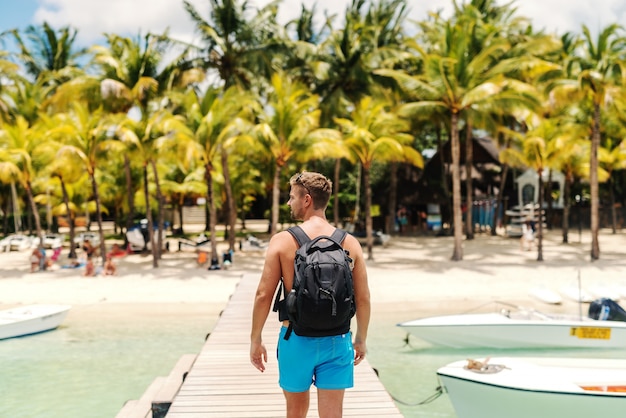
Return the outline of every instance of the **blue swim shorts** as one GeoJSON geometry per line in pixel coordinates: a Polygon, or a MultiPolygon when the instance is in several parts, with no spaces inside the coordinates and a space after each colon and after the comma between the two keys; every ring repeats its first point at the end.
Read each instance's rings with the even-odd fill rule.
{"type": "Polygon", "coordinates": [[[350,333],[335,336],[319,337],[311,337],[299,336],[292,332],[288,340],[283,339],[288,327],[283,326],[280,332],[277,351],[279,374],[279,384],[282,389],[288,392],[303,392],[309,390],[312,383],[318,388],[331,390],[353,388],[354,352],[350,333]]]}

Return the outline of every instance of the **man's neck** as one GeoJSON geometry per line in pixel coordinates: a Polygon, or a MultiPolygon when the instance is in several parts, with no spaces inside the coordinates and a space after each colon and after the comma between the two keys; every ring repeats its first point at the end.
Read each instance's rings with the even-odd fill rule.
{"type": "Polygon", "coordinates": [[[319,223],[326,223],[328,222],[324,214],[322,213],[314,213],[312,214],[307,216],[306,215],[302,222],[319,223]]]}

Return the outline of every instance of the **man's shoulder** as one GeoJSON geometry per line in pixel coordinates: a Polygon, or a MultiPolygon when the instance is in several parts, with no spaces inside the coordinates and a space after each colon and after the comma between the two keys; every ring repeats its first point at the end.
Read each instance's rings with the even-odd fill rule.
{"type": "Polygon", "coordinates": [[[287,230],[283,230],[273,235],[270,239],[269,245],[270,249],[273,249],[277,251],[290,251],[293,249],[292,246],[293,245],[295,249],[295,241],[293,237],[287,230]]]}

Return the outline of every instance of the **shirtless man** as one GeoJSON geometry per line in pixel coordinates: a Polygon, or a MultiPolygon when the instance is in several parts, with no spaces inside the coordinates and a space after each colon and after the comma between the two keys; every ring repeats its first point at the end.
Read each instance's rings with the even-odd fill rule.
{"type": "MultiPolygon", "coordinates": [[[[286,399],[287,418],[305,418],[309,408],[311,383],[315,382],[318,394],[318,408],[320,418],[342,418],[343,401],[345,389],[353,386],[354,365],[360,364],[366,354],[366,340],[370,317],[370,296],[365,262],[361,246],[354,236],[348,234],[342,244],[354,261],[353,277],[356,308],[356,332],[352,341],[352,333],[321,337],[302,337],[293,332],[287,341],[283,337],[289,324],[284,320],[278,342],[279,383],[286,399]],[[339,344],[344,348],[333,356],[330,349],[324,350],[319,359],[304,353],[313,346],[327,347],[339,344]],[[309,369],[308,373],[301,372],[309,369]]],[[[259,371],[264,372],[267,359],[267,352],[262,340],[262,330],[273,301],[273,297],[282,276],[288,293],[291,289],[294,277],[294,259],[298,244],[289,232],[283,231],[272,237],[267,252],[264,267],[254,301],[251,336],[250,360],[259,371]]],[[[325,212],[332,189],[332,182],[319,173],[303,172],[290,178],[289,204],[293,219],[302,220],[300,226],[311,239],[325,234],[330,236],[335,229],[326,219],[325,212]]]]}

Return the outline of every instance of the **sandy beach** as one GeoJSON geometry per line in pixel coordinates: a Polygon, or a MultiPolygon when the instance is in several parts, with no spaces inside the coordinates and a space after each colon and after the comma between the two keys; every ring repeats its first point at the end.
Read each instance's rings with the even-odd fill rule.
{"type": "MultiPolygon", "coordinates": [[[[563,245],[560,231],[548,231],[543,242],[543,262],[537,262],[537,251],[521,251],[518,239],[479,234],[472,240],[464,242],[464,260],[457,262],[450,261],[453,242],[451,237],[393,237],[386,247],[374,246],[374,259],[367,261],[374,313],[406,314],[407,319],[433,313],[459,312],[493,300],[500,300],[526,305],[538,305],[545,310],[571,310],[576,303],[565,300],[561,306],[546,305],[528,295],[530,288],[542,286],[558,291],[567,286],[576,286],[579,275],[584,288],[591,289],[604,286],[626,289],[626,236],[622,233],[612,235],[609,230],[600,232],[601,259],[590,262],[590,235],[588,231],[570,234],[570,243],[563,245]]],[[[210,271],[198,265],[194,252],[165,252],[158,268],[153,268],[151,255],[133,254],[115,259],[119,270],[115,276],[82,277],[83,269],[65,269],[59,267],[67,263],[67,248],[54,269],[30,274],[27,252],[0,253],[0,307],[34,303],[65,303],[77,306],[99,304],[124,304],[130,306],[141,304],[196,304],[211,305],[219,312],[230,296],[243,272],[260,273],[264,255],[262,251],[236,251],[231,268],[227,270],[210,271]]],[[[219,244],[220,253],[226,248],[224,243],[219,244]]]]}
{"type": "MultiPolygon", "coordinates": [[[[67,369],[75,391],[84,391],[85,404],[77,404],[52,389],[41,392],[41,399],[33,400],[33,407],[65,411],[49,416],[72,416],[80,405],[109,413],[94,416],[113,416],[127,399],[137,399],[155,377],[168,371],[180,355],[189,351],[189,344],[200,349],[203,337],[211,331],[243,274],[260,274],[264,259],[263,251],[236,251],[229,270],[210,271],[198,265],[194,252],[165,252],[159,268],[153,268],[151,255],[132,254],[116,259],[118,270],[115,276],[83,277],[83,269],[64,269],[59,267],[68,262],[66,248],[55,269],[30,274],[29,252],[0,253],[0,309],[31,303],[60,303],[73,305],[60,332],[49,334],[51,346],[61,350],[74,365],[67,369]],[[145,355],[151,349],[150,340],[162,347],[157,354],[145,355]],[[119,359],[119,347],[131,349],[119,359]],[[45,393],[55,393],[53,402],[45,393]],[[180,340],[180,348],[169,348],[180,340]]],[[[587,290],[602,286],[626,290],[626,235],[603,230],[600,237],[601,259],[590,262],[590,236],[588,232],[570,234],[570,244],[562,244],[560,230],[546,233],[543,250],[544,261],[538,263],[536,251],[521,251],[518,239],[479,234],[472,240],[464,242],[464,261],[450,262],[453,245],[452,237],[392,237],[386,247],[374,246],[374,260],[367,260],[372,300],[372,318],[368,348],[370,363],[379,370],[381,379],[390,392],[406,400],[421,400],[431,395],[436,385],[434,370],[460,354],[419,349],[425,345],[414,340],[407,347],[404,332],[394,325],[400,322],[430,315],[467,312],[481,306],[486,310],[492,301],[502,301],[549,312],[579,313],[579,304],[564,297],[561,305],[549,305],[529,296],[529,290],[541,286],[557,291],[568,286],[577,286],[578,276],[587,290]],[[389,353],[394,353],[395,362],[388,360],[389,353]]],[[[406,417],[417,417],[429,410],[435,416],[455,417],[448,399],[432,403],[432,409],[402,409],[406,417]]],[[[22,360],[32,377],[25,380],[13,376],[13,382],[28,382],[40,372],[39,362],[47,361],[48,357],[29,351],[22,360]]],[[[31,417],[34,411],[18,399],[31,391],[11,395],[17,399],[6,411],[23,408],[31,417]]],[[[6,346],[10,357],[20,350],[36,350],[26,341],[6,346]]],[[[49,367],[56,369],[57,364],[51,356],[49,367]]],[[[218,249],[221,254],[227,247],[220,242],[218,249]]],[[[45,377],[37,382],[49,382],[45,377]]]]}

